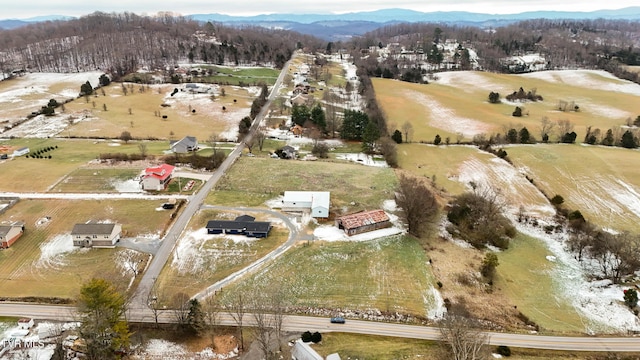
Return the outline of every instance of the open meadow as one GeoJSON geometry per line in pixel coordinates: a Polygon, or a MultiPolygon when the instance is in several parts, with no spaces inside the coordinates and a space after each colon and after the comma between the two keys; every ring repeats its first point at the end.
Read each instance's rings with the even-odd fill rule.
{"type": "MultiPolygon", "coordinates": [[[[388,79],[372,79],[378,101],[387,118],[389,130],[400,129],[405,122],[412,124],[413,133],[409,141],[420,142],[432,142],[437,133],[444,140],[448,137],[452,143],[458,140],[458,133],[463,135],[463,141],[469,141],[477,134],[506,133],[504,129],[526,127],[535,138],[541,139],[539,131],[541,118],[546,117],[553,122],[567,120],[574,124],[578,139],[584,139],[587,125],[604,131],[610,128],[626,125],[628,118],[635,119],[640,113],[640,85],[616,78],[604,71],[574,70],[561,71],[548,71],[517,75],[465,71],[437,73],[437,80],[427,84],[414,84],[388,79]],[[521,87],[526,91],[534,89],[543,97],[543,101],[522,103],[506,101],[505,96],[516,91],[521,87]],[[557,110],[560,101],[573,102],[580,108],[578,112],[557,110]],[[489,92],[498,92],[503,100],[501,104],[488,103],[489,92]],[[524,107],[525,116],[513,118],[512,113],[516,106],[524,107]]],[[[549,139],[554,142],[559,137],[553,133],[549,139]]]]}
{"type": "Polygon", "coordinates": [[[22,199],[0,216],[0,222],[24,221],[25,225],[25,233],[10,249],[0,251],[0,270],[2,281],[0,281],[0,295],[7,297],[23,297],[30,296],[70,298],[75,296],[81,284],[96,276],[110,276],[121,280],[131,275],[131,270],[126,268],[130,262],[124,258],[133,257],[143,261],[142,266],[148,260],[146,255],[119,248],[113,249],[81,249],[73,247],[69,234],[75,224],[90,221],[122,223],[123,237],[150,236],[158,236],[169,224],[169,212],[156,210],[159,201],[131,200],[26,200],[22,199]]]}
{"type": "Polygon", "coordinates": [[[206,203],[218,205],[263,206],[266,201],[275,199],[282,195],[284,191],[331,191],[331,213],[335,215],[354,212],[359,210],[380,208],[384,200],[393,199],[397,180],[394,171],[388,168],[369,167],[363,165],[338,162],[284,160],[260,157],[241,157],[224,176],[207,198],[206,203]]]}
{"type": "Polygon", "coordinates": [[[587,220],[601,227],[620,231],[640,232],[640,169],[637,165],[640,160],[640,152],[630,149],[596,146],[567,145],[563,144],[541,145],[533,146],[511,146],[506,149],[515,166],[534,180],[535,184],[551,197],[558,194],[562,196],[568,209],[580,211],[587,220]]]}
{"type": "Polygon", "coordinates": [[[348,241],[327,242],[319,241],[300,244],[268,265],[263,271],[242,279],[232,287],[227,287],[221,297],[230,296],[236,291],[242,291],[249,294],[253,291],[269,293],[269,288],[281,284],[293,306],[302,310],[312,308],[320,309],[318,314],[328,311],[327,315],[339,311],[351,316],[355,314],[370,311],[373,315],[377,312],[407,314],[421,318],[432,316],[438,311],[441,304],[435,290],[435,281],[429,269],[428,260],[418,241],[410,237],[397,236],[360,242],[348,241]]]}
{"type": "Polygon", "coordinates": [[[168,262],[163,269],[155,285],[159,300],[165,303],[171,301],[171,296],[177,293],[183,293],[192,296],[218,281],[258,260],[287,240],[289,232],[284,225],[277,219],[264,218],[262,214],[247,212],[220,212],[212,210],[202,210],[193,217],[186,232],[176,245],[168,262]],[[213,235],[207,234],[206,225],[208,220],[222,219],[233,220],[235,217],[247,214],[256,217],[256,221],[271,221],[273,227],[266,239],[250,238],[240,235],[213,235]]]}

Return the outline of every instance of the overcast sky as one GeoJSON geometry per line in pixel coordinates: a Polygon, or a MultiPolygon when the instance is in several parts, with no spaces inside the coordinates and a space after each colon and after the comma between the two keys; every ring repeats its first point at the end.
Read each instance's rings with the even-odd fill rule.
{"type": "Polygon", "coordinates": [[[275,13],[340,13],[375,10],[389,8],[403,8],[426,12],[439,11],[462,11],[497,14],[515,13],[542,10],[573,11],[591,11],[605,9],[616,9],[640,5],[639,0],[620,0],[607,2],[600,0],[432,0],[397,1],[389,0],[322,0],[318,1],[300,0],[223,0],[111,0],[101,1],[79,0],[18,0],[2,6],[0,19],[23,19],[38,16],[50,15],[81,16],[97,11],[108,12],[132,12],[138,14],[152,15],[160,11],[169,11],[183,15],[217,13],[233,15],[253,15],[275,13]]]}

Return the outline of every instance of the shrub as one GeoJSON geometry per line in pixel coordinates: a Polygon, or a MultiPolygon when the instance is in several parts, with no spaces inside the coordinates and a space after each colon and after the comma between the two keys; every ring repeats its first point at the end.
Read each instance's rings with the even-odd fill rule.
{"type": "Polygon", "coordinates": [[[301,340],[304,342],[311,342],[312,340],[312,333],[311,335],[310,331],[304,331],[306,332],[302,333],[301,340]]]}
{"type": "Polygon", "coordinates": [[[564,203],[564,200],[562,196],[557,194],[550,200],[552,204],[556,206],[560,205],[564,203]]]}
{"type": "Polygon", "coordinates": [[[511,356],[511,351],[509,347],[507,346],[498,346],[496,349],[496,353],[502,356],[509,357],[511,356]]]}
{"type": "Polygon", "coordinates": [[[311,336],[311,341],[314,343],[318,343],[322,341],[322,335],[318,332],[314,332],[311,336]]]}
{"type": "Polygon", "coordinates": [[[637,306],[638,302],[638,294],[636,290],[634,289],[627,289],[625,290],[624,291],[624,300],[626,305],[631,309],[635,308],[637,306]]]}

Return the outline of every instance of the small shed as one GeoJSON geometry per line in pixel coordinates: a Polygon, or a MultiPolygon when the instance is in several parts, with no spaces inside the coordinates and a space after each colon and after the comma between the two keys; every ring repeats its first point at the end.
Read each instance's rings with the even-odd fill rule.
{"type": "Polygon", "coordinates": [[[4,249],[8,248],[13,244],[21,237],[24,232],[24,222],[16,222],[11,225],[6,225],[0,226],[0,248],[4,248],[4,249]]]}
{"type": "Polygon", "coordinates": [[[313,218],[329,218],[330,196],[330,192],[320,191],[285,191],[283,200],[282,211],[310,211],[313,218]]]}
{"type": "Polygon", "coordinates": [[[25,155],[29,153],[30,151],[31,150],[27,147],[23,147],[13,151],[13,157],[16,157],[25,155]]]}
{"type": "Polygon", "coordinates": [[[390,227],[392,226],[389,216],[384,211],[379,209],[380,210],[365,211],[339,217],[336,220],[336,226],[340,229],[344,230],[346,234],[350,236],[362,233],[390,227]]]}

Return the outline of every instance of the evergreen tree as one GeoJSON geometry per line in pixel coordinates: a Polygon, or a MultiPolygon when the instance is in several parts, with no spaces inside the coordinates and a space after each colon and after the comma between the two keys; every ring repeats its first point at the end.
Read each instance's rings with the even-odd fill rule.
{"type": "Polygon", "coordinates": [[[80,96],[91,95],[93,94],[93,88],[89,81],[85,82],[87,83],[81,85],[80,92],[80,96]]]}
{"type": "Polygon", "coordinates": [[[525,127],[524,127],[520,130],[519,135],[520,143],[525,144],[530,142],[530,134],[527,128],[525,127]]]}
{"type": "Polygon", "coordinates": [[[311,114],[309,108],[305,105],[298,105],[294,104],[292,108],[291,115],[291,119],[293,123],[298,125],[303,126],[306,121],[310,120],[311,116],[311,114]]]}
{"type": "Polygon", "coordinates": [[[206,325],[205,320],[204,313],[201,305],[197,299],[191,299],[189,302],[189,311],[187,315],[187,324],[194,333],[199,334],[204,330],[206,325]]]}
{"type": "Polygon", "coordinates": [[[614,139],[612,129],[608,129],[605,136],[602,140],[601,144],[607,146],[613,146],[614,144],[614,139]]]}
{"type": "Polygon", "coordinates": [[[508,143],[517,143],[518,141],[518,134],[517,130],[512,128],[513,129],[508,130],[508,131],[505,138],[508,143]]]}
{"type": "Polygon", "coordinates": [[[437,134],[434,139],[434,145],[438,145],[440,144],[442,140],[440,135],[438,134],[437,134]]]}
{"type": "Polygon", "coordinates": [[[367,153],[371,153],[375,151],[375,146],[377,141],[380,137],[380,133],[377,125],[372,121],[368,121],[363,133],[362,138],[362,148],[363,152],[367,153]]]}
{"type": "Polygon", "coordinates": [[[312,108],[310,116],[311,120],[320,130],[324,132],[326,129],[326,120],[325,113],[320,104],[315,104],[317,105],[312,108]]]}
{"type": "Polygon", "coordinates": [[[402,142],[402,138],[403,138],[402,134],[400,130],[396,129],[392,135],[391,138],[393,140],[398,144],[401,144],[402,142]]]}
{"type": "Polygon", "coordinates": [[[637,141],[634,136],[632,132],[630,130],[626,130],[623,134],[621,138],[621,146],[625,148],[637,148],[638,146],[637,141]]]}
{"type": "Polygon", "coordinates": [[[340,133],[341,138],[347,140],[362,140],[363,133],[365,128],[369,122],[367,114],[360,111],[352,110],[344,110],[344,117],[342,127],[340,133]]]}

